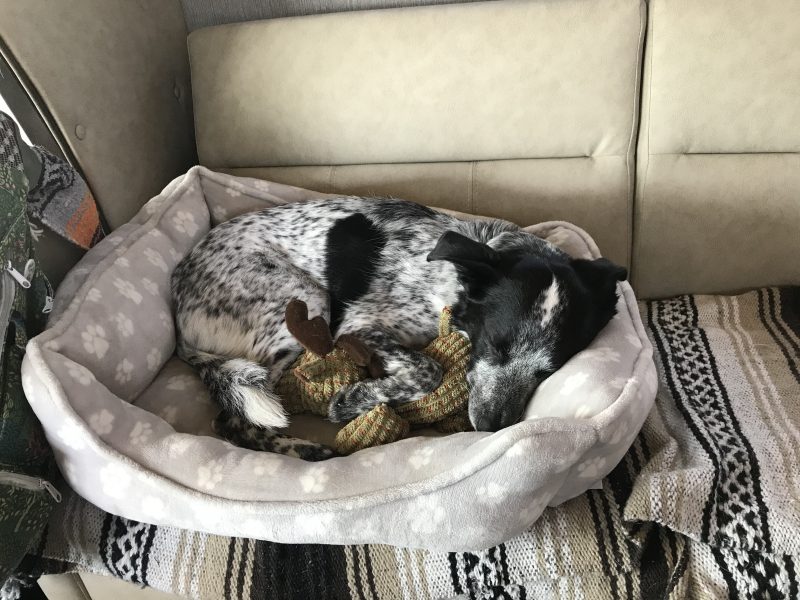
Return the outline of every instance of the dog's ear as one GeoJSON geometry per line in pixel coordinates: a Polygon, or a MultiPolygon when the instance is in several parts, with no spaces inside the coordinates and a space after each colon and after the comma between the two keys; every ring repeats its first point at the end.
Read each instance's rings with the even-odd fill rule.
{"type": "Polygon", "coordinates": [[[596,260],[578,259],[571,259],[571,265],[585,283],[593,286],[599,283],[609,281],[623,281],[627,279],[627,270],[620,266],[605,258],[594,259],[596,260]]]}
{"type": "Polygon", "coordinates": [[[580,279],[588,289],[596,293],[604,293],[615,292],[617,282],[626,280],[628,271],[624,268],[604,258],[600,258],[595,260],[577,259],[572,259],[570,264],[573,268],[580,279]]]}
{"type": "Polygon", "coordinates": [[[579,303],[581,316],[579,322],[583,323],[579,329],[581,333],[577,338],[578,346],[582,347],[588,344],[610,320],[616,312],[616,305],[618,300],[617,283],[627,278],[627,270],[604,258],[594,260],[572,259],[570,263],[576,274],[578,279],[586,289],[587,295],[582,303],[579,303]]]}
{"type": "Polygon", "coordinates": [[[435,247],[427,256],[428,261],[446,260],[462,267],[469,272],[476,272],[482,274],[487,274],[493,272],[495,267],[500,261],[500,256],[494,249],[483,243],[476,241],[454,231],[447,231],[440,238],[435,247]]]}

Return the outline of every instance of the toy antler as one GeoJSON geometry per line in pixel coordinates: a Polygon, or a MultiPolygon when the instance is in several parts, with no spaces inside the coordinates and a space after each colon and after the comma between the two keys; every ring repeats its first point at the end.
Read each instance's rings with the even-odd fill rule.
{"type": "Polygon", "coordinates": [[[306,303],[294,298],[287,306],[285,313],[285,321],[288,330],[300,343],[305,349],[319,356],[324,356],[330,353],[334,348],[333,338],[328,324],[322,316],[317,316],[310,320],[308,318],[308,309],[306,303]]]}
{"type": "MultiPolygon", "coordinates": [[[[325,356],[334,350],[334,341],[329,326],[322,316],[318,316],[308,320],[308,309],[306,303],[301,300],[294,299],[286,306],[285,319],[288,330],[300,343],[307,350],[319,356],[325,356]]],[[[337,340],[335,345],[347,353],[356,365],[367,368],[370,377],[375,378],[383,377],[385,373],[382,362],[363,341],[350,334],[344,334],[337,340]]]]}
{"type": "Polygon", "coordinates": [[[345,351],[353,360],[359,366],[366,367],[370,377],[376,379],[385,376],[385,371],[381,359],[376,355],[361,340],[350,334],[343,334],[337,340],[336,345],[345,351]]]}

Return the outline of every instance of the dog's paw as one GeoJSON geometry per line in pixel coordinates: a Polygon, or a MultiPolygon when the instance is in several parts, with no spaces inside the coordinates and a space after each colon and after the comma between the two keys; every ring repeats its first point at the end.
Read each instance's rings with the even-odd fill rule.
{"type": "Polygon", "coordinates": [[[406,395],[406,397],[399,397],[387,390],[391,397],[386,400],[400,402],[417,399],[411,396],[429,393],[436,389],[442,382],[444,371],[440,363],[431,357],[419,351],[405,350],[401,353],[393,356],[389,354],[384,360],[386,375],[398,382],[394,385],[399,393],[406,395]]]}
{"type": "Polygon", "coordinates": [[[376,398],[373,388],[368,382],[358,382],[343,388],[333,395],[329,403],[328,415],[331,422],[342,423],[347,422],[370,410],[377,404],[381,402],[380,398],[376,398]]]}
{"type": "Polygon", "coordinates": [[[426,361],[419,369],[415,383],[417,388],[424,394],[430,393],[437,389],[442,383],[444,376],[444,370],[440,363],[431,358],[426,356],[426,361]]]}

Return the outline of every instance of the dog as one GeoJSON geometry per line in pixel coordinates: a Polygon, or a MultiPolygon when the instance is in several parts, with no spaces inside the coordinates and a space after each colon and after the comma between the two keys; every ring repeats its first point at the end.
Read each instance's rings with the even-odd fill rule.
{"type": "Polygon", "coordinates": [[[287,426],[288,420],[273,386],[303,350],[284,325],[284,309],[293,298],[306,301],[310,317],[320,315],[329,322],[335,335],[351,334],[363,340],[383,362],[386,376],[345,386],[330,402],[329,417],[332,422],[346,422],[382,403],[392,405],[420,398],[438,387],[443,373],[439,364],[419,351],[435,337],[442,308],[451,306],[453,324],[471,339],[472,353],[467,378],[470,388],[468,410],[471,423],[477,431],[494,431],[517,422],[536,387],[593,339],[615,314],[617,282],[626,279],[626,270],[605,259],[590,260],[572,259],[553,245],[502,220],[463,220],[415,203],[394,199],[344,197],[284,205],[240,216],[215,227],[173,271],[172,286],[180,357],[198,370],[211,395],[223,410],[269,431],[287,426]]]}

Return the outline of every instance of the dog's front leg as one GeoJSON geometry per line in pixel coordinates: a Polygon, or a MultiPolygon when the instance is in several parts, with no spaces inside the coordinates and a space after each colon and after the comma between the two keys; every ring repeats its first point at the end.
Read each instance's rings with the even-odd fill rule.
{"type": "Polygon", "coordinates": [[[365,342],[383,362],[386,375],[381,378],[362,381],[344,388],[334,395],[329,406],[329,419],[334,422],[346,422],[368,411],[379,404],[395,405],[415,400],[437,388],[442,379],[442,368],[440,364],[423,353],[404,347],[385,331],[371,329],[369,330],[349,332],[365,342]]]}

